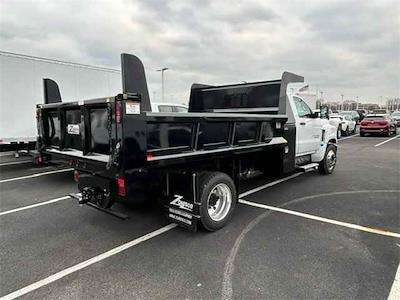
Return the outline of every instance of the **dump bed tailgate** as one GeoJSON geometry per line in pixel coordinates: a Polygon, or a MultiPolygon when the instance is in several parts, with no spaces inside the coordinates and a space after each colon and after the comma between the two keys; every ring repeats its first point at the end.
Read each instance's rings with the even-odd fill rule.
{"type": "Polygon", "coordinates": [[[57,104],[38,105],[39,142],[41,150],[55,155],[79,159],[92,160],[105,163],[109,162],[109,157],[112,151],[112,147],[117,135],[116,129],[113,123],[113,114],[115,107],[115,102],[113,98],[104,98],[87,101],[81,104],[77,102],[57,104]]]}

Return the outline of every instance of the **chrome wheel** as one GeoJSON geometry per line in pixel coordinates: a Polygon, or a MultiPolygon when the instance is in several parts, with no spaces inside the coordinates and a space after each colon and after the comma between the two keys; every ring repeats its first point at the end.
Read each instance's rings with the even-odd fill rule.
{"type": "Polygon", "coordinates": [[[225,218],[228,214],[230,210],[232,203],[232,193],[229,187],[224,183],[219,183],[212,189],[208,197],[207,202],[207,206],[208,214],[212,220],[218,222],[225,218]]]}
{"type": "Polygon", "coordinates": [[[326,159],[327,166],[329,170],[329,171],[333,170],[336,164],[336,155],[335,151],[331,149],[327,154],[326,159]]]}

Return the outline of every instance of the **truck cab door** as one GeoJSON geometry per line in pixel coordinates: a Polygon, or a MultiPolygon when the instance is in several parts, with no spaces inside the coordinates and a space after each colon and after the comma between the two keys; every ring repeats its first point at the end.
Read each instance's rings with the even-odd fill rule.
{"type": "Polygon", "coordinates": [[[310,154],[318,150],[321,139],[322,131],[322,127],[320,118],[316,118],[312,111],[306,103],[299,97],[293,96],[294,104],[295,102],[296,114],[295,118],[296,120],[296,156],[302,156],[300,155],[310,154]]]}

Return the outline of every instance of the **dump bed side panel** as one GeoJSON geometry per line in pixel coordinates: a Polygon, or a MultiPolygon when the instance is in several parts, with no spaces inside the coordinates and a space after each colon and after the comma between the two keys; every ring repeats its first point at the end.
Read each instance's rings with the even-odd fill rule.
{"type": "Polygon", "coordinates": [[[164,164],[175,163],[180,159],[182,163],[187,159],[209,159],[210,157],[221,156],[254,151],[261,151],[265,147],[273,145],[279,145],[283,146],[287,143],[283,136],[283,127],[287,119],[285,116],[275,115],[236,114],[214,113],[189,113],[185,114],[163,113],[147,113],[146,123],[147,141],[147,160],[152,166],[152,162],[159,162],[164,164]]]}

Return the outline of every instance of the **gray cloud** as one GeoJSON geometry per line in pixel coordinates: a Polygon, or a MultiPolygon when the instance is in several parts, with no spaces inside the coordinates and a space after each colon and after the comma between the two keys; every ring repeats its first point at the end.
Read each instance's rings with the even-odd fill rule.
{"type": "Polygon", "coordinates": [[[0,49],[9,51],[110,67],[119,67],[119,54],[124,51],[140,56],[145,65],[150,89],[159,95],[160,83],[160,74],[154,70],[162,66],[167,66],[171,69],[166,73],[168,99],[179,102],[185,101],[192,81],[215,84],[278,78],[284,69],[305,75],[307,80],[324,91],[328,99],[337,99],[342,92],[349,98],[359,97],[369,101],[377,101],[381,95],[385,97],[399,96],[400,42],[400,1],[361,1],[186,1],[182,0],[166,1],[149,0],[145,1],[90,1],[2,0],[0,4],[0,49]]]}

